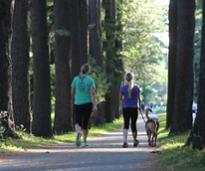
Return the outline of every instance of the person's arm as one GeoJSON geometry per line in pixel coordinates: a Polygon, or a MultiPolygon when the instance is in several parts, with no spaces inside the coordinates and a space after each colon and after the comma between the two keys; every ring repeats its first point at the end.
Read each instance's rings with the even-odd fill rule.
{"type": "Polygon", "coordinates": [[[91,88],[90,93],[93,105],[93,111],[96,111],[97,110],[97,106],[96,97],[95,88],[91,88]]]}
{"type": "Polygon", "coordinates": [[[137,106],[140,111],[141,109],[141,92],[139,87],[137,86],[136,86],[138,93],[137,102],[138,102],[137,106]]]}
{"type": "Polygon", "coordinates": [[[71,87],[71,100],[73,101],[75,95],[75,91],[73,87],[71,87]]]}
{"type": "Polygon", "coordinates": [[[74,78],[71,84],[71,91],[70,89],[71,93],[70,91],[71,95],[71,99],[73,102],[75,95],[75,78],[74,78]]]}
{"type": "Polygon", "coordinates": [[[138,107],[140,111],[141,109],[141,102],[140,93],[139,91],[138,102],[138,107]]]}

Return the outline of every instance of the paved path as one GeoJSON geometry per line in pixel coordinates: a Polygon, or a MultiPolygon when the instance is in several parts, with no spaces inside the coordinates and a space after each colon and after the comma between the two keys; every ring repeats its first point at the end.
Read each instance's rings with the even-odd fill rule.
{"type": "Polygon", "coordinates": [[[129,138],[129,148],[121,148],[122,142],[122,131],[118,130],[114,132],[107,133],[101,137],[89,139],[89,147],[85,148],[76,148],[74,144],[52,145],[44,148],[38,149],[32,149],[22,153],[9,154],[0,158],[0,171],[159,171],[157,164],[157,154],[151,153],[156,149],[148,147],[147,143],[147,139],[144,130],[144,125],[141,119],[138,122],[139,138],[140,143],[138,148],[132,147],[132,138],[130,133],[129,138]]]}

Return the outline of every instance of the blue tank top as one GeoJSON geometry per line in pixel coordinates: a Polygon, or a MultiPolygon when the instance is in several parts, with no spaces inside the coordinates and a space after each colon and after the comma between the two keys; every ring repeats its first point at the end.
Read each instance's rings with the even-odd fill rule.
{"type": "Polygon", "coordinates": [[[120,92],[123,97],[123,101],[122,102],[123,108],[138,108],[138,99],[140,92],[140,91],[139,87],[135,85],[132,89],[131,91],[131,95],[129,97],[128,89],[128,85],[124,85],[122,86],[121,87],[120,92]]]}

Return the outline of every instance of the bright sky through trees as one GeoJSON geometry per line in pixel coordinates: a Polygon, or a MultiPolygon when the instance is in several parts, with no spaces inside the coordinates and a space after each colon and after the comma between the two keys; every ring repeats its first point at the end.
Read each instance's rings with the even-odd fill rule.
{"type": "Polygon", "coordinates": [[[157,0],[155,1],[163,5],[168,5],[169,4],[169,0],[157,0]]]}

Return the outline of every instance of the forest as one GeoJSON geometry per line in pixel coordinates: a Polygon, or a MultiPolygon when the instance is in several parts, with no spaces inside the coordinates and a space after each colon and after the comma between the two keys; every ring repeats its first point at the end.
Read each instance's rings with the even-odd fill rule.
{"type": "Polygon", "coordinates": [[[54,134],[66,133],[74,129],[74,121],[73,104],[70,92],[72,79],[79,74],[80,66],[85,63],[89,63],[92,69],[91,74],[96,83],[96,88],[98,108],[97,115],[91,119],[96,126],[106,122],[111,122],[120,117],[121,113],[119,99],[119,92],[120,86],[123,82],[125,73],[131,71],[135,73],[135,80],[141,89],[143,103],[147,105],[167,106],[167,128],[172,133],[182,132],[192,130],[187,143],[192,144],[194,148],[202,149],[205,144],[205,57],[205,1],[170,0],[169,8],[160,4],[156,1],[150,0],[17,0],[0,0],[0,111],[8,111],[9,118],[13,123],[8,136],[17,136],[15,131],[21,128],[27,132],[41,137],[50,137],[54,134]],[[192,108],[193,100],[199,105],[194,125],[192,128],[192,108]],[[162,38],[164,34],[168,34],[169,40],[168,45],[162,38]]]}

